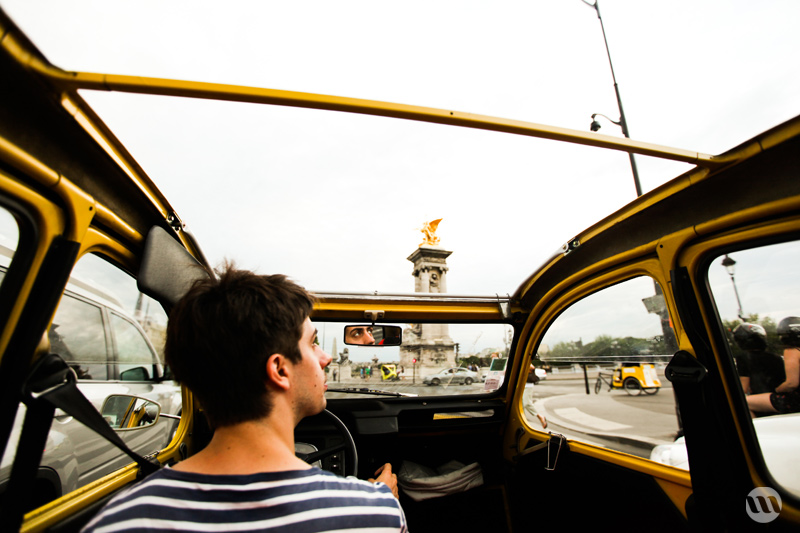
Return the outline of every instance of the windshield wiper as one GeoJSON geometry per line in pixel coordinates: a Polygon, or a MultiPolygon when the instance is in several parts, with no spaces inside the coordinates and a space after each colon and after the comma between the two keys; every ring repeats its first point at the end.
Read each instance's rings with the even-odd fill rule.
{"type": "Polygon", "coordinates": [[[417,394],[409,393],[391,392],[382,390],[378,390],[366,388],[360,388],[349,387],[345,388],[328,388],[327,392],[335,392],[350,393],[374,395],[379,395],[399,397],[417,397],[417,394]]]}

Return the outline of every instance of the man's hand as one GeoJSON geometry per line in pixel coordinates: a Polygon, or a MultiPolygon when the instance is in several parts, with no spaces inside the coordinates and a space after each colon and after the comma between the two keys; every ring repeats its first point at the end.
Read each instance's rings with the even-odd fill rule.
{"type": "Polygon", "coordinates": [[[394,496],[399,499],[398,495],[397,478],[396,474],[392,473],[392,468],[390,463],[386,463],[375,472],[376,477],[375,479],[371,478],[367,480],[373,483],[381,482],[387,485],[391,490],[394,496]]]}

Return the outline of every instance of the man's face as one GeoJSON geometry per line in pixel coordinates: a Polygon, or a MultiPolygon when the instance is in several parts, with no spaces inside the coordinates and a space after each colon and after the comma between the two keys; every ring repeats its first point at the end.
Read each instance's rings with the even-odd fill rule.
{"type": "Polygon", "coordinates": [[[330,364],[332,359],[330,355],[323,351],[317,342],[317,331],[310,319],[306,318],[303,325],[303,333],[299,342],[299,350],[301,354],[301,361],[294,365],[297,378],[294,383],[297,388],[297,401],[298,413],[301,418],[319,413],[326,407],[325,392],[327,388],[327,377],[324,369],[330,364]]]}
{"type": "Polygon", "coordinates": [[[371,326],[349,326],[345,328],[345,344],[374,345],[375,341],[373,335],[371,326]]]}

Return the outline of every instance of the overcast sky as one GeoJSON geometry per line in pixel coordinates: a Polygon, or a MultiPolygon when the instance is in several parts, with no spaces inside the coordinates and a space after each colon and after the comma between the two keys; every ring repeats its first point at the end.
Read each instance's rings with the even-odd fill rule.
{"type": "MultiPolygon", "coordinates": [[[[451,251],[448,287],[450,293],[512,294],[521,282],[572,236],[634,199],[635,191],[627,154],[508,135],[341,113],[105,93],[83,93],[166,195],[214,265],[227,257],[259,272],[284,272],[312,290],[411,292],[414,286],[408,257],[421,241],[421,224],[439,217],[441,245],[451,251]]],[[[54,64],[65,69],[219,82],[415,104],[587,130],[592,112],[620,117],[597,12],[580,0],[379,2],[375,1],[243,2],[0,0],[0,4],[54,64]]],[[[712,154],[722,152],[800,113],[800,70],[798,66],[800,1],[602,0],[600,8],[632,138],[712,154]]],[[[638,157],[641,182],[647,192],[690,167],[638,157]]],[[[620,128],[602,119],[602,133],[621,136],[620,128]]]]}

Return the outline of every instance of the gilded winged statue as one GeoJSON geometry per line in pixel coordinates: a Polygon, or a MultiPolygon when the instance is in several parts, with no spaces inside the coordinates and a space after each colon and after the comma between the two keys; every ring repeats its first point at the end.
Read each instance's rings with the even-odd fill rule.
{"type": "Polygon", "coordinates": [[[439,237],[436,236],[435,233],[442,219],[441,218],[429,222],[425,222],[423,226],[420,230],[424,236],[424,241],[418,246],[429,245],[437,245],[440,241],[439,237]]]}

